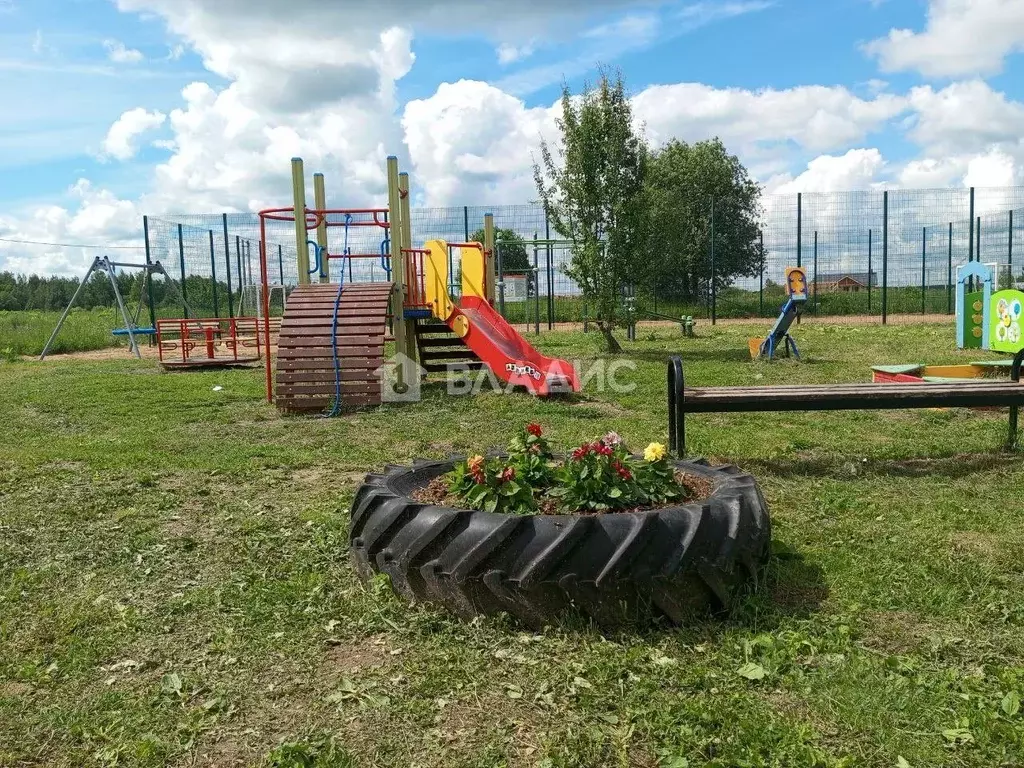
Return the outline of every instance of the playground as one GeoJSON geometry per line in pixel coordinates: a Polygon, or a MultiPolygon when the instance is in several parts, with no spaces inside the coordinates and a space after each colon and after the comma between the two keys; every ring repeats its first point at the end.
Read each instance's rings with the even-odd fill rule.
{"type": "Polygon", "coordinates": [[[0,764],[359,766],[422,766],[1010,765],[1024,749],[1021,721],[1021,481],[1017,412],[1022,400],[1021,293],[995,264],[971,260],[944,286],[949,315],[896,318],[887,326],[815,317],[818,265],[786,267],[774,320],[726,321],[643,312],[624,291],[624,351],[609,356],[589,323],[540,331],[540,293],[533,291],[534,322],[512,323],[504,304],[529,288],[505,279],[493,215],[484,215],[479,240],[427,236],[413,229],[410,177],[387,159],[388,201],[376,207],[331,208],[323,175],[313,174],[311,206],[302,160],[294,158],[291,205],[260,210],[254,250],[224,235],[228,317],[218,313],[217,240],[208,231],[212,315],[196,310],[178,224],[178,271],[146,242],[145,259],[126,263],[98,256],[59,317],[12,318],[45,343],[37,355],[8,354],[0,369],[0,403],[11,437],[0,445],[0,673],[0,764]],[[62,356],[87,313],[93,335],[102,316],[73,309],[88,280],[108,285],[115,302],[114,350],[62,356]]]}
{"type": "MultiPolygon", "coordinates": [[[[1006,412],[956,410],[696,414],[686,422],[689,453],[739,465],[756,476],[772,512],[774,555],[763,587],[728,614],[679,627],[660,625],[608,634],[574,618],[540,631],[498,617],[465,622],[431,605],[409,606],[382,583],[364,589],[348,561],[348,507],[367,470],[506,444],[509,430],[536,420],[558,442],[572,444],[612,429],[632,447],[666,437],[665,363],[670,354],[684,355],[688,385],[745,386],[866,382],[872,364],[918,360],[949,365],[976,359],[979,350],[957,350],[951,322],[892,326],[825,325],[806,318],[794,330],[803,360],[750,360],[748,339],[767,333],[770,322],[698,328],[696,338],[683,338],[677,326],[641,327],[627,354],[637,367],[619,377],[631,391],[588,389],[568,401],[492,391],[459,398],[427,385],[418,403],[388,404],[337,419],[285,416],[267,402],[263,368],[220,368],[162,375],[154,358],[52,359],[0,365],[0,405],[10,437],[0,448],[0,499],[4,584],[0,655],[0,762],[107,765],[693,765],[737,763],[792,765],[1001,765],[1020,754],[1021,558],[1020,456],[999,451],[1006,434],[1006,412]]],[[[589,364],[602,359],[594,335],[555,331],[535,341],[543,355],[589,364]]]]}

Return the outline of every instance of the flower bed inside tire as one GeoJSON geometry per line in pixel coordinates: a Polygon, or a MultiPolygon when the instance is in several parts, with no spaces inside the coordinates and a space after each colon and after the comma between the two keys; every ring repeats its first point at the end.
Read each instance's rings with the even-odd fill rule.
{"type": "Polygon", "coordinates": [[[574,607],[605,628],[646,623],[662,616],[679,625],[707,612],[727,609],[740,592],[757,587],[770,551],[770,521],[767,506],[754,478],[733,466],[711,466],[702,461],[673,462],[679,471],[708,478],[714,486],[709,496],[700,501],[644,511],[580,515],[514,515],[437,506],[416,501],[413,494],[453,468],[455,461],[416,461],[413,466],[391,466],[382,474],[370,474],[358,490],[351,507],[350,550],[354,568],[365,582],[379,572],[389,575],[394,591],[410,601],[439,603],[462,618],[507,612],[532,628],[551,623],[566,610],[574,607]]]}

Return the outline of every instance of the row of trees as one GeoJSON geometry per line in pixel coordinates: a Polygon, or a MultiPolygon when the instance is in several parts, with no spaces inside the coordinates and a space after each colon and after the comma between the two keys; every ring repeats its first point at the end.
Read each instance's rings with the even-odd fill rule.
{"type": "Polygon", "coordinates": [[[587,85],[578,97],[564,87],[558,126],[561,134],[555,147],[542,143],[540,162],[535,165],[535,182],[555,230],[574,243],[567,271],[596,312],[596,325],[604,336],[609,352],[621,350],[612,333],[621,318],[623,290],[628,286],[641,295],[663,290],[684,299],[705,295],[714,280],[716,288],[727,286],[737,277],[758,274],[762,256],[758,240],[760,189],[736,156],[729,154],[718,138],[691,144],[675,140],[656,150],[649,147],[635,124],[623,78],[603,70],[596,86],[587,85]],[[712,237],[715,257],[712,268],[712,237]]]}
{"type": "MultiPolygon", "coordinates": [[[[20,311],[24,310],[61,311],[67,306],[79,285],[79,278],[53,276],[17,275],[10,272],[0,272],[0,311],[20,311]]],[[[114,307],[117,303],[107,274],[94,272],[80,294],[75,306],[87,309],[114,307]]],[[[142,272],[122,272],[115,273],[119,289],[131,312],[136,310],[143,288],[142,272]]],[[[197,307],[212,307],[212,286],[209,278],[189,275],[186,279],[185,287],[190,304],[197,307]]],[[[164,277],[155,277],[153,281],[153,299],[155,307],[181,306],[180,280],[170,286],[164,277]]],[[[218,282],[218,302],[226,315],[227,286],[222,282],[218,282]]]]}

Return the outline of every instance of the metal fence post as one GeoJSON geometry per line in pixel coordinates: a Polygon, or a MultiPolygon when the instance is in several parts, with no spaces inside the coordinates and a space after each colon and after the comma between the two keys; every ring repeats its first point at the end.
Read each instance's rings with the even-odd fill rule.
{"type": "Polygon", "coordinates": [[[982,258],[982,250],[981,246],[982,228],[981,229],[982,220],[982,216],[977,216],[976,250],[977,261],[980,262],[982,258]]]}
{"type": "Polygon", "coordinates": [[[179,253],[181,284],[181,290],[183,302],[183,317],[187,319],[189,318],[187,299],[186,272],[185,260],[183,242],[183,228],[180,222],[177,226],[179,253]]]}
{"type": "Polygon", "coordinates": [[[548,329],[552,331],[553,327],[555,303],[554,305],[554,290],[553,281],[554,277],[553,254],[553,247],[551,242],[550,223],[546,206],[545,207],[545,240],[547,241],[546,254],[547,285],[548,293],[547,303],[548,311],[548,329]]]}
{"type": "MultiPolygon", "coordinates": [[[[539,250],[537,244],[539,234],[535,232],[533,254],[534,258],[532,278],[534,291],[535,318],[535,333],[540,335],[540,303],[539,280],[539,250]]],[[[529,278],[528,280],[528,288],[529,286],[529,278]]]]}
{"type": "Polygon", "coordinates": [[[470,236],[469,221],[468,206],[463,206],[464,220],[464,241],[468,243],[470,236]]]}
{"type": "Polygon", "coordinates": [[[504,317],[506,316],[505,301],[505,279],[502,250],[502,243],[499,241],[495,243],[496,261],[496,267],[498,286],[498,295],[499,313],[504,317]]]}
{"type": "Polygon", "coordinates": [[[813,257],[813,263],[814,289],[813,294],[814,310],[815,314],[819,314],[818,297],[817,270],[818,268],[818,231],[814,230],[813,257]]]}
{"type": "Polygon", "coordinates": [[[1008,213],[1009,217],[1009,221],[1008,225],[1009,229],[1008,246],[1008,259],[1007,263],[1011,284],[1015,284],[1013,280],[1012,268],[1013,260],[1013,210],[1011,209],[1008,213]]]}
{"type": "Polygon", "coordinates": [[[922,315],[926,314],[926,273],[927,265],[926,261],[927,233],[927,228],[923,226],[922,231],[922,276],[921,313],[922,315]]]}
{"type": "Polygon", "coordinates": [[[761,261],[760,268],[759,295],[759,316],[763,316],[764,312],[764,285],[765,263],[764,238],[763,228],[759,232],[759,241],[761,261]]]}
{"type": "Polygon", "coordinates": [[[224,250],[226,269],[226,279],[228,307],[228,317],[234,317],[234,308],[232,292],[232,285],[231,266],[229,236],[227,219],[227,215],[225,212],[222,216],[222,225],[224,244],[224,250]]]}
{"type": "MultiPolygon", "coordinates": [[[[153,288],[152,274],[146,274],[146,280],[147,296],[149,307],[150,327],[155,329],[156,323],[153,288]]],[[[146,265],[152,264],[151,255],[151,249],[148,220],[148,216],[143,216],[145,251],[146,265]]],[[[153,337],[150,337],[152,343],[153,337]]]]}
{"type": "Polygon", "coordinates": [[[710,286],[711,290],[710,301],[710,306],[711,324],[715,326],[717,318],[717,311],[716,302],[717,298],[716,275],[715,252],[715,213],[714,196],[711,201],[710,240],[710,286]]]}
{"type": "Polygon", "coordinates": [[[281,244],[278,244],[278,252],[279,272],[280,284],[283,288],[285,281],[284,282],[283,266],[283,249],[281,244]]]}
{"type": "Polygon", "coordinates": [[[968,262],[973,261],[974,255],[974,227],[975,195],[975,188],[972,186],[969,191],[969,241],[968,262]]]}
{"type": "Polygon", "coordinates": [[[797,193],[797,262],[796,267],[802,267],[802,193],[797,193]]]}
{"type": "Polygon", "coordinates": [[[214,234],[212,228],[209,232],[210,258],[211,262],[211,283],[214,317],[219,318],[219,308],[216,271],[216,258],[214,234]]]}
{"type": "Polygon", "coordinates": [[[953,224],[951,221],[948,226],[948,241],[947,264],[947,314],[953,314],[952,297],[952,278],[953,270],[952,266],[953,254],[953,224]]]}
{"type": "Polygon", "coordinates": [[[868,313],[870,316],[872,309],[873,272],[872,269],[872,242],[873,230],[869,228],[868,235],[868,297],[867,301],[868,305],[868,313]]]}
{"type": "Polygon", "coordinates": [[[238,309],[239,313],[244,312],[245,288],[245,279],[242,265],[241,248],[241,236],[235,235],[235,247],[236,263],[238,283],[238,309]]]}
{"type": "Polygon", "coordinates": [[[887,289],[888,247],[888,227],[889,197],[888,189],[883,192],[883,232],[882,255],[882,291],[881,295],[882,309],[882,325],[887,324],[887,289]]]}

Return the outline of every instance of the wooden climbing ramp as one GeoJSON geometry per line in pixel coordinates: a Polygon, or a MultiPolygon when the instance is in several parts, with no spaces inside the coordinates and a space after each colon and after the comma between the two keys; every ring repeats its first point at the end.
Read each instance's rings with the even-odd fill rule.
{"type": "MultiPolygon", "coordinates": [[[[337,284],[298,285],[287,299],[279,337],[275,389],[277,407],[284,412],[324,412],[334,405],[336,390],[335,366],[332,342],[337,284]]],[[[380,368],[383,364],[385,334],[392,283],[352,283],[344,286],[337,316],[337,349],[340,372],[343,411],[381,404],[380,368]]]]}

